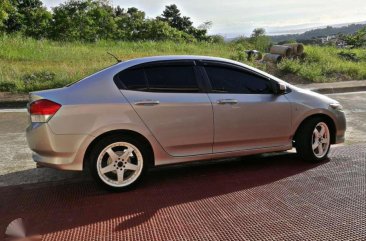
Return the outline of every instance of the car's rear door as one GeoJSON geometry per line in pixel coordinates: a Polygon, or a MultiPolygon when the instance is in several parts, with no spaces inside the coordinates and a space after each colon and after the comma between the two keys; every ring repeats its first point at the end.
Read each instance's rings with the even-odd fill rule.
{"type": "Polygon", "coordinates": [[[291,115],[291,105],[284,95],[277,95],[273,94],[273,84],[268,78],[256,74],[246,69],[228,64],[207,62],[202,64],[202,70],[208,79],[211,86],[211,93],[208,93],[213,105],[215,130],[214,131],[214,152],[223,152],[272,147],[290,145],[291,115]]]}
{"type": "Polygon", "coordinates": [[[213,113],[211,103],[206,92],[204,94],[202,83],[201,76],[197,70],[194,61],[188,60],[174,61],[153,62],[122,71],[118,76],[118,78],[124,86],[122,93],[128,100],[140,117],[166,151],[173,156],[185,156],[212,153],[213,139],[213,113]]]}

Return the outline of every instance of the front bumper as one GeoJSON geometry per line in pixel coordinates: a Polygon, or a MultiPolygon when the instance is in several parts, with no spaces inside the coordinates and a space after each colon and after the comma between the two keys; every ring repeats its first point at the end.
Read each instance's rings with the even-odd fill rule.
{"type": "Polygon", "coordinates": [[[346,125],[346,119],[345,115],[343,111],[335,111],[336,118],[335,122],[336,128],[336,133],[335,144],[337,144],[344,143],[345,139],[346,125]]]}
{"type": "Polygon", "coordinates": [[[35,162],[40,165],[64,170],[82,170],[83,164],[83,160],[81,160],[78,154],[81,150],[79,149],[83,142],[87,137],[87,135],[62,135],[54,134],[50,128],[47,123],[31,123],[28,127],[26,131],[26,136],[28,144],[33,153],[32,157],[35,162]]]}

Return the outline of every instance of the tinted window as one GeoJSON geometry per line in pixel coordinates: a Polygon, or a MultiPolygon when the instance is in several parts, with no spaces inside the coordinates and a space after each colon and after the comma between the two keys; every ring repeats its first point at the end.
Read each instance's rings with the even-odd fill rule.
{"type": "Polygon", "coordinates": [[[147,89],[147,85],[145,76],[144,71],[143,69],[131,69],[123,71],[118,75],[119,81],[121,81],[123,83],[124,87],[125,88],[129,90],[135,90],[146,91],[147,89]]]}
{"type": "Polygon", "coordinates": [[[147,77],[149,87],[149,91],[164,92],[200,92],[195,76],[194,67],[192,66],[161,66],[157,67],[149,67],[145,68],[145,72],[147,77]]]}
{"type": "Polygon", "coordinates": [[[220,67],[207,66],[205,68],[208,75],[210,79],[213,91],[217,93],[238,93],[257,94],[261,94],[272,93],[271,88],[269,81],[259,76],[254,75],[250,73],[235,69],[220,67]]]}

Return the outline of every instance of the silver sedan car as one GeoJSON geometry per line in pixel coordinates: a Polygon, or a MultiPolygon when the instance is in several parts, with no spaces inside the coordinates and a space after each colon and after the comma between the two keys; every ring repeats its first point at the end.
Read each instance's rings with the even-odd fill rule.
{"type": "Polygon", "coordinates": [[[41,91],[30,93],[29,113],[31,122],[27,130],[28,143],[33,152],[33,158],[39,165],[68,170],[82,170],[88,168],[99,184],[111,190],[122,190],[136,185],[143,177],[148,168],[168,164],[289,150],[295,147],[299,156],[307,161],[318,162],[326,158],[331,144],[343,143],[346,126],[345,116],[341,105],[335,100],[308,90],[300,89],[264,72],[238,62],[220,58],[197,56],[160,56],[135,59],[119,63],[63,88],[41,91]]]}

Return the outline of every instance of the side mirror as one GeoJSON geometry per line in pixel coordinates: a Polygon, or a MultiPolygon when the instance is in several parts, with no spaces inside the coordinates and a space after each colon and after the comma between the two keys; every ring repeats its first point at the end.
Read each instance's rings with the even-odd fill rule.
{"type": "Polygon", "coordinates": [[[281,95],[286,93],[287,87],[285,84],[281,83],[277,83],[276,86],[277,87],[276,90],[276,94],[281,95]]]}

